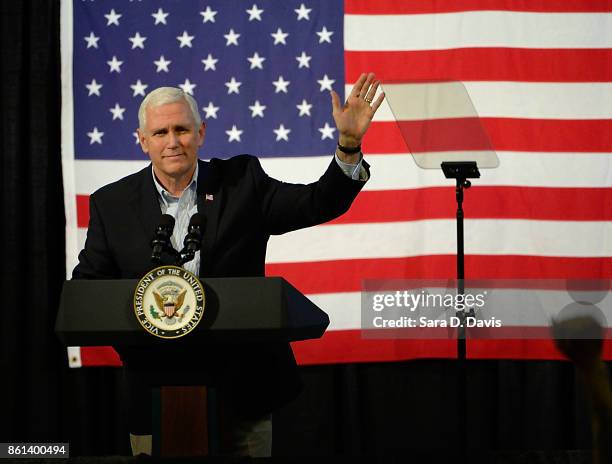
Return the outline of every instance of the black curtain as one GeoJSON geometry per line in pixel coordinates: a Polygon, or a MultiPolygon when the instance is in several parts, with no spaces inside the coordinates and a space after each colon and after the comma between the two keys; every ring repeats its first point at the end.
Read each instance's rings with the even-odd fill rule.
{"type": "Polygon", "coordinates": [[[589,413],[580,382],[576,378],[573,367],[567,362],[471,361],[467,363],[467,394],[464,399],[458,397],[459,364],[452,360],[420,360],[407,362],[308,367],[302,369],[307,387],[297,401],[275,415],[274,450],[282,454],[313,455],[319,451],[356,456],[414,456],[416,452],[423,456],[442,455],[457,456],[459,450],[466,446],[476,456],[504,451],[515,453],[538,449],[554,457],[554,450],[586,449],[590,447],[589,413]],[[459,433],[458,401],[466,401],[466,435],[459,433]]]}
{"type": "MultiPolygon", "coordinates": [[[[2,267],[0,335],[0,442],[30,441],[71,443],[71,455],[128,454],[125,403],[121,391],[121,370],[109,368],[67,369],[65,350],[53,334],[54,317],[65,272],[64,216],[61,168],[60,124],[61,98],[59,38],[59,0],[13,2],[0,2],[2,133],[2,182],[0,239],[2,267]]],[[[306,367],[302,369],[306,387],[299,399],[275,414],[274,453],[289,455],[405,455],[419,450],[448,449],[452,455],[464,443],[457,431],[457,363],[447,360],[306,367]]],[[[553,450],[589,448],[588,408],[571,364],[558,362],[487,362],[469,362],[467,366],[467,447],[482,450],[553,450]]]]}
{"type": "Polygon", "coordinates": [[[1,219],[0,236],[2,267],[1,290],[3,311],[0,319],[2,395],[2,440],[26,439],[39,440],[59,439],[56,423],[61,411],[62,375],[62,351],[53,334],[54,313],[64,275],[64,222],[60,142],[60,119],[59,2],[24,2],[0,2],[1,40],[0,78],[1,83],[2,121],[0,125],[2,144],[1,219]]]}

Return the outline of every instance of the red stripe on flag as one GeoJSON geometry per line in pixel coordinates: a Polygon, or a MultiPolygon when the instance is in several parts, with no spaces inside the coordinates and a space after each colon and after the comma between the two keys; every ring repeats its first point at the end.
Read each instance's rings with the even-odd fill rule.
{"type": "MultiPolygon", "coordinates": [[[[426,358],[456,358],[456,340],[420,340],[398,339],[394,340],[362,339],[360,330],[348,330],[346,331],[328,331],[321,339],[296,342],[291,343],[298,364],[303,365],[363,362],[397,361],[426,358]]],[[[467,356],[471,359],[480,359],[561,360],[565,359],[555,346],[551,339],[517,339],[513,340],[467,340],[467,356]]],[[[102,366],[118,367],[122,365],[120,358],[112,347],[104,346],[81,347],[81,355],[82,365],[87,367],[102,366]]],[[[602,358],[608,360],[612,360],[612,340],[604,340],[602,358]]]]}
{"type": "MultiPolygon", "coordinates": [[[[564,120],[499,118],[480,118],[481,122],[491,142],[493,149],[500,151],[557,152],[612,152],[612,120],[564,120]]],[[[373,122],[363,142],[364,153],[409,153],[408,146],[403,139],[398,125],[395,121],[373,122]]]]}
{"type": "Polygon", "coordinates": [[[463,117],[461,118],[445,118],[409,121],[402,120],[398,121],[398,126],[411,153],[422,153],[448,151],[487,151],[493,148],[479,117],[463,117]]]}
{"type": "MultiPolygon", "coordinates": [[[[582,221],[612,221],[612,188],[563,188],[496,186],[473,186],[465,196],[464,210],[468,219],[520,219],[582,221]]],[[[363,191],[358,195],[348,212],[327,224],[369,223],[408,221],[428,219],[450,219],[456,216],[455,186],[399,190],[363,191]]]]}
{"type": "MultiPolygon", "coordinates": [[[[612,221],[612,188],[562,188],[493,186],[475,186],[470,189],[464,205],[467,217],[471,219],[522,219],[584,221],[612,221]]],[[[455,217],[454,186],[399,190],[364,191],[359,194],[348,212],[327,224],[371,223],[407,221],[430,219],[450,219],[455,217]]],[[[79,228],[87,228],[89,219],[89,204],[87,195],[77,195],[77,212],[79,228]]]]}
{"type": "Polygon", "coordinates": [[[423,358],[449,358],[456,357],[456,340],[420,340],[398,339],[362,339],[360,330],[327,331],[321,339],[292,342],[292,348],[297,361],[300,365],[341,363],[394,361],[423,358]]]}
{"type": "MultiPolygon", "coordinates": [[[[454,278],[456,274],[456,255],[432,255],[424,256],[397,258],[359,259],[293,263],[266,263],[266,276],[282,276],[303,293],[313,294],[361,291],[363,279],[439,279],[454,278]]],[[[502,255],[466,255],[465,260],[465,275],[470,279],[612,279],[612,257],[582,258],[502,255]]]]}
{"type": "Polygon", "coordinates": [[[111,346],[89,346],[80,348],[81,356],[81,362],[83,366],[122,366],[122,362],[116,351],[111,346]]]}
{"type": "Polygon", "coordinates": [[[89,195],[76,195],[77,219],[77,228],[87,228],[89,223],[89,195]]]}
{"type": "Polygon", "coordinates": [[[364,15],[387,14],[413,14],[444,13],[479,10],[491,10],[537,12],[603,12],[612,11],[612,3],[608,0],[473,0],[420,0],[416,1],[396,0],[345,0],[345,14],[360,14],[364,15]]]}
{"type": "Polygon", "coordinates": [[[428,80],[485,81],[561,82],[608,82],[612,73],[612,50],[606,49],[530,49],[508,48],[459,48],[448,50],[401,51],[346,51],[345,56],[346,83],[351,83],[356,81],[364,69],[372,70],[382,82],[428,80]]]}

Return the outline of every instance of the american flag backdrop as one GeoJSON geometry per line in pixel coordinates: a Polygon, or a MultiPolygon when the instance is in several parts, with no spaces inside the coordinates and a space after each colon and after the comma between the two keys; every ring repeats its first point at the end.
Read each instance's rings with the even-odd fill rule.
{"type": "MultiPolygon", "coordinates": [[[[612,279],[612,1],[600,0],[285,0],[62,0],[62,154],[66,212],[67,268],[71,273],[86,237],[89,194],[101,186],[141,169],[149,162],[136,143],[137,109],[145,93],[159,86],[179,86],[196,98],[207,127],[206,141],[200,153],[203,159],[249,153],[259,156],[268,175],[288,182],[316,181],[330,161],[337,139],[328,91],[334,89],[343,97],[362,71],[374,71],[383,83],[441,79],[463,81],[501,163],[498,169],[485,171],[466,194],[466,274],[469,278],[558,279],[612,279]]],[[[362,146],[373,175],[347,214],[328,224],[271,238],[268,250],[266,274],[282,275],[329,314],[332,324],[322,339],[292,345],[301,364],[393,360],[456,356],[454,340],[365,340],[360,335],[360,291],[363,279],[455,277],[455,186],[437,170],[418,169],[408,151],[386,102],[375,117],[362,146]]],[[[467,355],[477,358],[559,359],[550,340],[469,341],[467,355]]],[[[119,358],[107,348],[71,348],[72,365],[114,364],[119,358]]]]}

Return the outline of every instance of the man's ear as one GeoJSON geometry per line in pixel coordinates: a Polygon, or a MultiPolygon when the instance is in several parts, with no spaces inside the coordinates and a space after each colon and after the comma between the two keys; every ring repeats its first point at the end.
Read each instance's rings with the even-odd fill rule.
{"type": "Polygon", "coordinates": [[[198,130],[199,139],[199,143],[198,146],[200,147],[203,145],[205,137],[206,131],[206,124],[203,120],[198,130]]]}
{"type": "Polygon", "coordinates": [[[137,128],[136,131],[138,135],[139,142],[143,152],[148,153],[149,151],[148,143],[148,139],[140,128],[137,128]]]}

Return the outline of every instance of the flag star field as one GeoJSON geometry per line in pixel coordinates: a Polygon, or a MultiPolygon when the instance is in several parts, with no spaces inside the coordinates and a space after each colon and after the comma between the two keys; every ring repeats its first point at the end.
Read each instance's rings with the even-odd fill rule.
{"type": "Polygon", "coordinates": [[[251,153],[262,157],[320,155],[333,152],[336,138],[318,130],[332,125],[330,89],[344,95],[344,63],[342,2],[337,0],[310,2],[308,9],[303,2],[245,1],[229,0],[204,2],[196,0],[154,2],[148,1],[74,1],[74,10],[74,112],[80,116],[74,121],[75,153],[76,159],[142,159],[142,153],[133,134],[137,126],[137,111],[145,94],[160,86],[180,87],[198,101],[201,114],[207,125],[207,139],[201,153],[205,157],[224,157],[239,153],[251,153]],[[311,105],[308,112],[302,111],[303,105],[311,105]]]}

